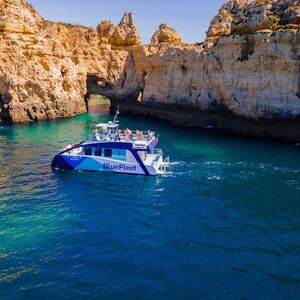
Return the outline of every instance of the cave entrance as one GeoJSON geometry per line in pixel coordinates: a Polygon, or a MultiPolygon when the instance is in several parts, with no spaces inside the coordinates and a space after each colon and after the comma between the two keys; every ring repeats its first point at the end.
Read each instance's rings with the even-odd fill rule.
{"type": "Polygon", "coordinates": [[[87,104],[88,112],[93,114],[108,115],[109,115],[110,111],[111,102],[109,98],[106,96],[105,96],[98,94],[90,94],[87,100],[87,104]]]}

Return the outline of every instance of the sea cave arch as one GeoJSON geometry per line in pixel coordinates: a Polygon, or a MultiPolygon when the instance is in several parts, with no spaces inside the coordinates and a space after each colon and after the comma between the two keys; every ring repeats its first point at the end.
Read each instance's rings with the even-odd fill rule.
{"type": "Polygon", "coordinates": [[[85,96],[85,100],[86,106],[88,111],[94,113],[108,114],[110,112],[111,106],[112,92],[112,88],[111,84],[106,81],[105,78],[100,77],[92,74],[87,76],[86,86],[87,92],[85,96]]]}
{"type": "Polygon", "coordinates": [[[85,100],[86,106],[88,111],[90,111],[90,104],[93,101],[101,101],[108,105],[109,103],[109,110],[113,115],[117,109],[121,108],[123,112],[131,112],[135,110],[134,108],[141,108],[143,100],[145,82],[145,78],[147,75],[147,73],[143,72],[143,79],[135,85],[128,89],[124,89],[124,84],[126,80],[126,71],[119,81],[114,86],[104,78],[100,76],[93,74],[87,74],[86,87],[87,92],[85,96],[85,100]]]}

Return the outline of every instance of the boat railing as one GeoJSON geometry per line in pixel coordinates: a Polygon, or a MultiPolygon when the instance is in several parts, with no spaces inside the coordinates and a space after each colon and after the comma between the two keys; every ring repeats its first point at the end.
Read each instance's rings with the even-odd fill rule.
{"type": "Polygon", "coordinates": [[[130,134],[126,133],[126,130],[120,130],[119,133],[120,136],[125,138],[126,137],[127,137],[134,141],[137,140],[144,141],[148,141],[155,137],[155,133],[153,132],[143,131],[139,131],[139,133],[132,133],[130,134]]]}
{"type": "Polygon", "coordinates": [[[155,139],[155,133],[153,132],[143,131],[139,131],[139,134],[135,133],[128,134],[125,130],[119,130],[118,132],[106,133],[98,133],[98,138],[96,138],[95,134],[91,134],[89,138],[89,141],[108,141],[133,142],[137,141],[146,142],[150,142],[154,137],[155,139]]]}

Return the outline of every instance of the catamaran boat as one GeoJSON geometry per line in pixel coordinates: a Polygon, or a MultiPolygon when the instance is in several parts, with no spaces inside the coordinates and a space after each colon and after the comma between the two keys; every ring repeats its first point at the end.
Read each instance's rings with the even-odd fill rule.
{"type": "Polygon", "coordinates": [[[117,120],[118,111],[114,120],[107,123],[97,124],[90,138],[74,145],[69,145],[54,157],[52,164],[53,169],[64,169],[107,172],[153,176],[160,174],[164,174],[169,164],[169,158],[163,158],[163,150],[154,148],[158,145],[158,138],[153,131],[144,132],[138,130],[133,133],[128,128],[125,130],[119,130],[119,123],[117,120]]]}

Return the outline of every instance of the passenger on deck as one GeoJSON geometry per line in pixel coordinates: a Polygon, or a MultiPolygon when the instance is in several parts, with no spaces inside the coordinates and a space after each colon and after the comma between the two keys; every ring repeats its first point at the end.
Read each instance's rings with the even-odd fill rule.
{"type": "Polygon", "coordinates": [[[96,141],[100,141],[100,137],[98,132],[95,128],[94,133],[94,140],[96,141]]]}
{"type": "Polygon", "coordinates": [[[107,131],[105,134],[105,140],[108,141],[109,141],[111,137],[107,131]]]}
{"type": "Polygon", "coordinates": [[[102,127],[98,129],[98,131],[100,134],[100,140],[104,140],[105,137],[104,130],[102,127]]]}
{"type": "Polygon", "coordinates": [[[148,130],[147,135],[147,140],[148,140],[152,139],[155,135],[155,132],[148,130]]]}
{"type": "Polygon", "coordinates": [[[136,130],[136,139],[138,140],[142,140],[143,138],[143,132],[139,130],[136,130]]]}
{"type": "Polygon", "coordinates": [[[131,134],[132,136],[132,133],[130,129],[128,128],[126,128],[125,133],[125,134],[130,136],[131,134]]]}
{"type": "Polygon", "coordinates": [[[116,130],[115,133],[114,140],[117,141],[121,141],[120,132],[120,130],[116,130]]]}
{"type": "Polygon", "coordinates": [[[125,141],[129,141],[131,137],[132,133],[130,129],[128,128],[126,128],[125,133],[125,141]]]}
{"type": "Polygon", "coordinates": [[[147,132],[147,137],[146,135],[147,140],[150,140],[152,137],[151,131],[149,129],[147,132]]]}
{"type": "Polygon", "coordinates": [[[139,140],[140,138],[140,131],[138,130],[136,130],[135,136],[136,134],[136,139],[139,140]]]}

